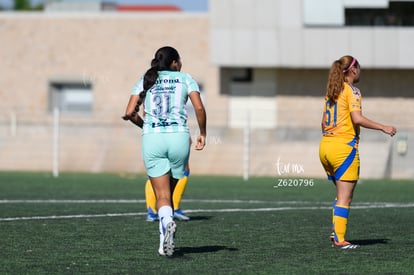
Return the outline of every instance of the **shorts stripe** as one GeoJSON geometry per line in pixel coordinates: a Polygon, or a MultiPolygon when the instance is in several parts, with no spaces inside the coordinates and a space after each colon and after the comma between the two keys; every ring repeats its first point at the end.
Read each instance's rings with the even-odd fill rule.
{"type": "Polygon", "coordinates": [[[338,168],[335,172],[335,180],[339,180],[346,171],[350,166],[355,158],[357,150],[355,149],[357,148],[353,148],[351,152],[345,160],[338,168]]]}

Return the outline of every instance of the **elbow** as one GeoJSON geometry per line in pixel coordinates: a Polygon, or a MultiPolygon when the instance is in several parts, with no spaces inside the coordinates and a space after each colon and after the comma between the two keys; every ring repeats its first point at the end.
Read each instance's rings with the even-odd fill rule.
{"type": "Polygon", "coordinates": [[[195,113],[202,116],[205,116],[205,109],[202,107],[197,107],[199,108],[195,108],[195,113]]]}
{"type": "Polygon", "coordinates": [[[354,124],[354,125],[358,126],[362,126],[361,125],[363,121],[360,117],[356,118],[353,118],[352,120],[354,124]]]}
{"type": "Polygon", "coordinates": [[[354,125],[361,126],[361,123],[362,125],[364,121],[364,117],[358,112],[351,112],[351,118],[354,125]]]}

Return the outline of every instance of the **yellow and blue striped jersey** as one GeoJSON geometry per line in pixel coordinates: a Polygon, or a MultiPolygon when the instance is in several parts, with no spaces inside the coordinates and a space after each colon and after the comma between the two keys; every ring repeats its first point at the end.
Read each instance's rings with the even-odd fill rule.
{"type": "Polygon", "coordinates": [[[354,111],[361,110],[361,105],[362,97],[359,89],[356,87],[347,83],[344,83],[344,88],[338,97],[337,101],[333,102],[327,98],[325,100],[324,110],[325,124],[323,130],[324,137],[335,138],[342,141],[352,142],[352,146],[358,141],[359,137],[359,126],[354,125],[351,118],[351,112],[354,111]]]}

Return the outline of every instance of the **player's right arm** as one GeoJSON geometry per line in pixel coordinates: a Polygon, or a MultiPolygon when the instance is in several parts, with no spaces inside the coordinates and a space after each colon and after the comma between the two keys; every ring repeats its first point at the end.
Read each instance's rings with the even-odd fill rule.
{"type": "Polygon", "coordinates": [[[130,116],[129,120],[134,124],[140,128],[142,129],[143,128],[143,124],[144,122],[140,115],[136,112],[134,115],[130,116]]]}
{"type": "Polygon", "coordinates": [[[138,94],[132,94],[129,99],[129,101],[126,108],[125,115],[123,117],[124,120],[128,120],[132,116],[135,111],[135,108],[138,102],[139,96],[138,94]]]}
{"type": "Polygon", "coordinates": [[[122,118],[125,120],[129,120],[134,124],[142,129],[144,121],[143,120],[136,110],[136,107],[139,97],[138,95],[131,95],[126,109],[125,114],[122,118]]]}
{"type": "Polygon", "coordinates": [[[143,91],[143,75],[134,87],[130,96],[129,101],[126,108],[125,114],[122,118],[125,120],[129,120],[136,125],[141,128],[143,127],[143,121],[136,110],[140,95],[140,91],[143,91]]]}
{"type": "Polygon", "coordinates": [[[326,132],[324,131],[326,124],[326,112],[323,112],[322,116],[321,127],[322,133],[326,132]]]}

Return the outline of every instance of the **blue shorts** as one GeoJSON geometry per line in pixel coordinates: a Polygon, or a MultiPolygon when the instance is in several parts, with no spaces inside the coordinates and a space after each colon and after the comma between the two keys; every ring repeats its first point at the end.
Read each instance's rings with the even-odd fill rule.
{"type": "Polygon", "coordinates": [[[184,177],[185,168],[189,158],[190,148],[190,136],[188,132],[178,133],[154,133],[144,134],[142,137],[142,157],[149,177],[159,177],[169,172],[170,172],[172,177],[178,179],[184,177]]]}

